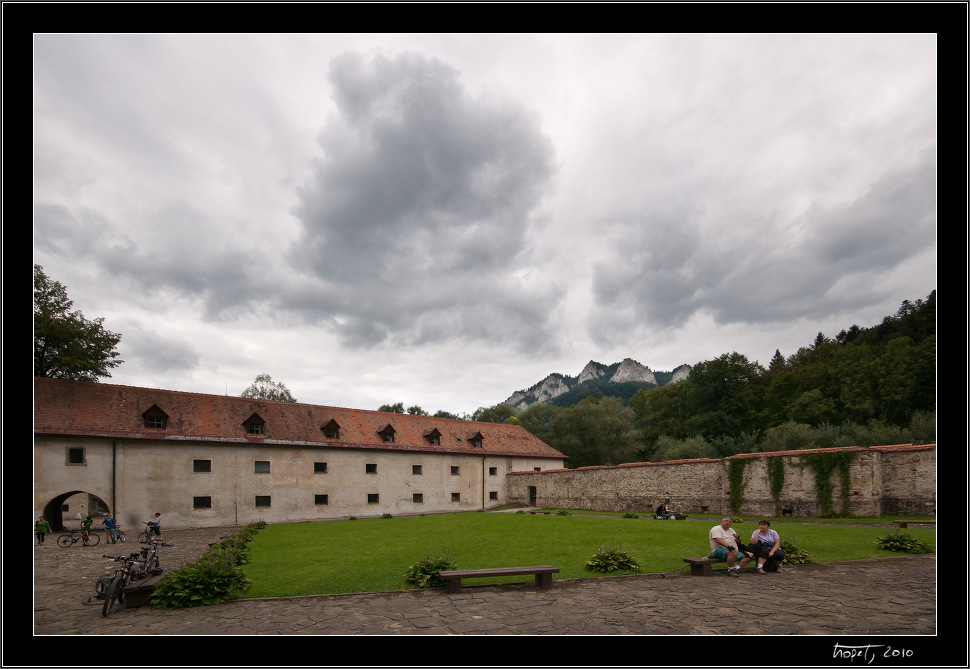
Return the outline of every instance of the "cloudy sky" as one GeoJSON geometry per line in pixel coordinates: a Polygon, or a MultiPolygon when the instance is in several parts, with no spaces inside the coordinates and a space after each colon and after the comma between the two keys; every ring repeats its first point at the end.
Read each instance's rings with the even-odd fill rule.
{"type": "Polygon", "coordinates": [[[789,356],[821,331],[830,336],[851,325],[869,326],[936,288],[937,41],[935,35],[55,35],[34,36],[34,262],[67,287],[75,308],[123,336],[118,350],[125,361],[105,382],[237,396],[262,372],[285,384],[300,402],[371,409],[393,402],[462,414],[496,404],[554,372],[576,376],[590,359],[607,365],[630,357],[659,372],[736,351],[766,365],[776,349],[789,356]]]}

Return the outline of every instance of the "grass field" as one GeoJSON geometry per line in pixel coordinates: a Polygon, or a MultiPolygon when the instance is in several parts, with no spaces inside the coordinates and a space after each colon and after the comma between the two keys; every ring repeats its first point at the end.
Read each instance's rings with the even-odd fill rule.
{"type": "MultiPolygon", "coordinates": [[[[541,515],[479,512],[428,516],[351,520],[270,525],[258,532],[250,546],[249,563],[242,568],[252,583],[246,597],[286,596],[409,589],[403,576],[409,567],[423,558],[445,552],[459,568],[552,564],[560,568],[557,578],[596,577],[598,573],[585,570],[585,563],[603,543],[617,545],[640,562],[642,573],[666,573],[685,566],[681,558],[708,554],[708,532],[718,521],[714,515],[705,520],[665,521],[609,515],[541,515]]],[[[866,519],[884,526],[868,526],[858,519],[856,524],[813,524],[805,521],[772,520],[772,528],[812,556],[813,563],[900,555],[877,548],[875,539],[897,530],[886,526],[892,519],[866,519]]],[[[935,529],[910,528],[902,530],[935,548],[935,529]]],[[[757,528],[756,517],[733,526],[746,541],[757,528]]]]}

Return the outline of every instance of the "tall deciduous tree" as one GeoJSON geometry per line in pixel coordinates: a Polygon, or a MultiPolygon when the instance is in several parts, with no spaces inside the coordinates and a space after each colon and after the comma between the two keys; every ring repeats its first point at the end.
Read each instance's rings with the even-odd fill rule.
{"type": "Polygon", "coordinates": [[[42,266],[35,264],[33,276],[34,290],[33,306],[34,322],[34,376],[88,381],[97,381],[99,377],[111,377],[109,370],[122,364],[115,349],[122,336],[103,328],[103,318],[86,319],[80,311],[70,311],[74,303],[68,298],[66,288],[60,282],[50,279],[44,272],[42,266]]]}
{"type": "Polygon", "coordinates": [[[254,383],[241,393],[240,397],[273,401],[292,402],[297,401],[282,382],[274,382],[269,374],[261,373],[256,376],[254,383]]]}

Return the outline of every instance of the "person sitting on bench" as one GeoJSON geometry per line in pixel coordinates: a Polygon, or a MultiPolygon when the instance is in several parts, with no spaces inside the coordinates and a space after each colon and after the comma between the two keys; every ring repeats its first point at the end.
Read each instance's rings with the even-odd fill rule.
{"type": "Polygon", "coordinates": [[[728,564],[727,572],[729,576],[740,576],[740,567],[747,564],[754,555],[745,551],[740,551],[738,547],[740,543],[738,535],[731,527],[733,520],[729,517],[723,517],[721,522],[710,530],[709,536],[711,555],[717,558],[726,560],[728,564]]]}
{"type": "Polygon", "coordinates": [[[766,562],[771,561],[767,569],[771,571],[777,571],[778,564],[784,557],[779,535],[775,530],[770,529],[770,520],[762,518],[759,522],[759,529],[754,532],[747,550],[751,551],[757,560],[757,574],[764,574],[766,562]]]}

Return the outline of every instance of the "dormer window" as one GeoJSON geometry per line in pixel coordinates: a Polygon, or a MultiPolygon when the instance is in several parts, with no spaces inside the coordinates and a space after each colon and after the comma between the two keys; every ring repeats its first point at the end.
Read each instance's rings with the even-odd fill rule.
{"type": "Polygon", "coordinates": [[[248,435],[261,435],[266,433],[266,427],[265,420],[260,417],[258,413],[254,413],[242,423],[245,428],[248,435]]]}
{"type": "Polygon", "coordinates": [[[483,436],[481,432],[477,432],[469,435],[468,439],[471,443],[473,448],[483,448],[483,436]]]}
{"type": "Polygon", "coordinates": [[[144,422],[144,427],[152,429],[165,429],[167,424],[168,415],[156,405],[152,405],[149,409],[145,411],[142,415],[144,422]]]}
{"type": "Polygon", "coordinates": [[[432,429],[424,433],[424,438],[427,439],[430,444],[435,446],[440,445],[441,441],[441,435],[440,431],[436,428],[432,428],[432,429]]]}
{"type": "Polygon", "coordinates": [[[322,430],[326,439],[334,440],[339,439],[340,426],[333,418],[331,420],[320,428],[322,430]]]}
{"type": "Polygon", "coordinates": [[[391,443],[395,441],[395,431],[393,427],[389,424],[377,432],[381,437],[383,442],[387,443],[391,443]]]}

